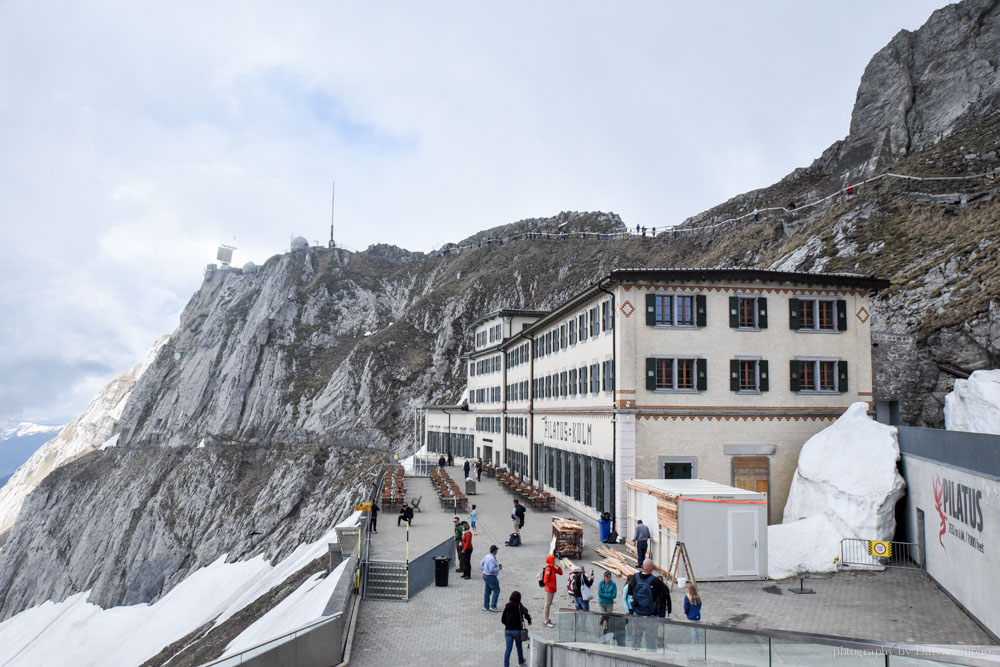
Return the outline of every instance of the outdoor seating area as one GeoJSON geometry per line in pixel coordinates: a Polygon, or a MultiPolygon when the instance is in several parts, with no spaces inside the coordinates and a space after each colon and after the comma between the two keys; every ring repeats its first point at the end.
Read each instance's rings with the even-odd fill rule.
{"type": "Polygon", "coordinates": [[[458,483],[453,480],[445,469],[441,467],[430,469],[430,474],[431,480],[438,494],[443,507],[446,507],[454,511],[466,510],[468,504],[468,500],[458,483]]]}
{"type": "Polygon", "coordinates": [[[492,464],[483,464],[483,474],[489,477],[495,477],[497,473],[496,467],[492,464]]]}
{"type": "Polygon", "coordinates": [[[387,467],[381,493],[381,502],[383,510],[390,510],[400,508],[405,500],[404,470],[402,466],[395,465],[387,467]]]}
{"type": "Polygon", "coordinates": [[[555,497],[542,489],[505,471],[498,471],[496,480],[508,491],[535,509],[542,510],[550,510],[554,508],[555,502],[555,497]]]}

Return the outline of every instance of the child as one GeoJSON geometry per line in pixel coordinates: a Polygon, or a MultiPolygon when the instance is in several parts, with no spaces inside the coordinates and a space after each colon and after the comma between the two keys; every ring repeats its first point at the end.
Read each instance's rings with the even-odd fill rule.
{"type": "MultiPolygon", "coordinates": [[[[693,581],[687,585],[686,594],[683,605],[684,611],[686,616],[689,621],[701,621],[701,616],[700,612],[701,610],[702,602],[695,583],[693,581]]],[[[694,644],[698,643],[698,632],[696,628],[690,627],[691,639],[691,643],[694,644]]]]}
{"type": "Polygon", "coordinates": [[[476,523],[477,519],[477,506],[473,503],[470,514],[471,530],[472,534],[477,535],[476,523]]]}

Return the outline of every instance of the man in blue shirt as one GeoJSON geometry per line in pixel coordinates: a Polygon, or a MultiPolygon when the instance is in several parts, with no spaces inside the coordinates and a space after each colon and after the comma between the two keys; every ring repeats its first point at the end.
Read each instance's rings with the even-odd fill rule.
{"type": "Polygon", "coordinates": [[[637,553],[637,568],[642,568],[645,558],[648,546],[648,542],[651,536],[648,528],[641,519],[637,521],[635,533],[633,539],[636,545],[637,553]]]}
{"type": "Polygon", "coordinates": [[[498,576],[502,566],[496,561],[496,554],[499,548],[495,545],[491,545],[489,552],[481,561],[481,566],[485,586],[484,593],[484,610],[496,612],[502,611],[497,608],[500,591],[498,576]]]}

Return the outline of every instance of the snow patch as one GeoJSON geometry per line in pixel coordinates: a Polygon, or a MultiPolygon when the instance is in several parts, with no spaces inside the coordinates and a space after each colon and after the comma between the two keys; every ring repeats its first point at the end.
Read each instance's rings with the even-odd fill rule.
{"type": "Polygon", "coordinates": [[[949,430],[995,434],[1000,434],[1000,370],[979,370],[973,372],[968,379],[955,380],[953,391],[946,395],[944,409],[945,428],[949,430]]]}
{"type": "MultiPolygon", "coordinates": [[[[336,532],[331,530],[317,542],[301,545],[285,559],[273,566],[261,556],[243,562],[225,563],[226,555],[194,572],[154,604],[143,604],[105,609],[86,601],[90,591],[77,594],[59,603],[49,601],[14,616],[0,624],[0,664],[23,665],[68,664],[83,667],[117,664],[139,665],[155,655],[163,648],[209,622],[222,623],[288,577],[327,551],[329,542],[336,542],[336,532]]],[[[343,564],[323,580],[318,573],[297,589],[294,599],[282,602],[246,630],[244,635],[259,624],[254,644],[270,630],[282,635],[286,628],[300,627],[305,621],[319,618],[344,568],[343,564]]]]}
{"type": "Polygon", "coordinates": [[[768,528],[768,555],[769,577],[783,578],[806,572],[832,571],[840,551],[840,539],[853,537],[875,540],[891,540],[895,532],[894,506],[903,495],[904,481],[895,468],[900,457],[896,428],[875,422],[867,416],[867,403],[853,403],[835,423],[810,438],[803,446],[784,511],[783,525],[768,528]]]}
{"type": "Polygon", "coordinates": [[[99,448],[100,451],[103,451],[109,448],[113,448],[117,446],[120,437],[120,433],[114,435],[102,444],[99,448]]]}

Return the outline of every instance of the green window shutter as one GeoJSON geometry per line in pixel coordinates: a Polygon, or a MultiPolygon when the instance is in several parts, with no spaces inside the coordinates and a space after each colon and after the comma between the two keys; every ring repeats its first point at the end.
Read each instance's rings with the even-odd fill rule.
{"type": "Polygon", "coordinates": [[[801,300],[792,297],[789,301],[789,325],[790,329],[797,330],[801,328],[801,300]]]}
{"type": "Polygon", "coordinates": [[[655,326],[656,322],[655,303],[655,295],[651,294],[646,294],[646,326],[655,326]]]}
{"type": "Polygon", "coordinates": [[[735,392],[739,391],[740,382],[739,381],[739,360],[730,360],[730,387],[731,391],[735,392]]]}
{"type": "Polygon", "coordinates": [[[657,360],[654,358],[646,358],[646,388],[651,391],[656,389],[656,364],[657,360]]]}
{"type": "Polygon", "coordinates": [[[837,300],[836,303],[838,331],[847,331],[847,305],[845,300],[837,300]]]}
{"type": "Polygon", "coordinates": [[[759,389],[761,392],[769,390],[769,382],[768,361],[764,360],[758,361],[759,381],[759,389]]]}
{"type": "Polygon", "coordinates": [[[761,329],[767,329],[767,300],[763,297],[758,297],[757,301],[758,317],[758,327],[761,329]]]}
{"type": "MultiPolygon", "coordinates": [[[[698,391],[703,391],[707,390],[707,359],[697,359],[696,364],[697,382],[696,386],[698,391]]],[[[698,298],[704,298],[703,296],[698,298]]]]}
{"type": "Polygon", "coordinates": [[[703,327],[707,325],[706,303],[706,299],[705,295],[696,295],[696,325],[699,327],[703,327]]]}
{"type": "Polygon", "coordinates": [[[795,392],[799,392],[801,389],[801,362],[798,360],[791,360],[789,365],[790,387],[790,391],[795,392]]]}
{"type": "Polygon", "coordinates": [[[739,297],[729,297],[729,324],[730,328],[738,328],[739,322],[738,314],[739,301],[739,297]]]}
{"type": "Polygon", "coordinates": [[[838,361],[838,388],[840,393],[846,393],[848,390],[848,361],[838,361]]]}

